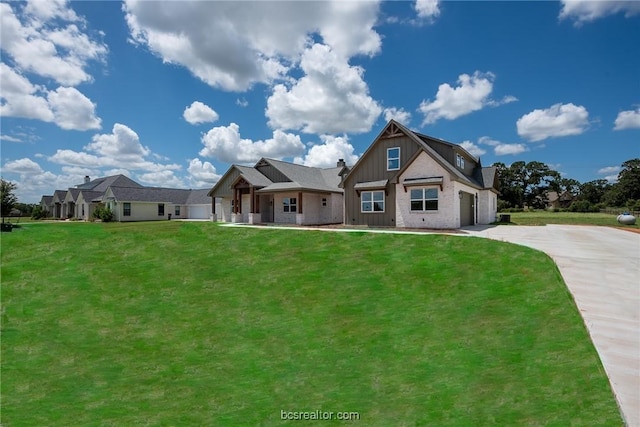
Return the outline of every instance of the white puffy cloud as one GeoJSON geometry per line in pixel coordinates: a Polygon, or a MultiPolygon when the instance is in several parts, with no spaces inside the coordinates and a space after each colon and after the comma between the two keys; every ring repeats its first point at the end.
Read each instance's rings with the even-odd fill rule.
{"type": "Polygon", "coordinates": [[[621,168],[620,166],[611,166],[609,167],[605,167],[598,170],[597,173],[601,175],[608,175],[615,174],[616,176],[620,172],[621,168]]]}
{"type": "Polygon", "coordinates": [[[241,138],[239,126],[232,122],[229,126],[222,126],[213,128],[200,138],[204,148],[198,153],[202,156],[213,158],[223,162],[232,163],[254,163],[262,157],[268,157],[278,159],[299,156],[304,152],[305,148],[299,136],[278,130],[273,131],[273,138],[255,141],[241,138]]]}
{"type": "Polygon", "coordinates": [[[189,160],[189,165],[187,169],[189,175],[188,179],[192,187],[199,188],[212,187],[221,177],[221,175],[217,173],[216,169],[211,163],[206,161],[204,162],[197,158],[189,160]]]}
{"type": "Polygon", "coordinates": [[[623,0],[561,0],[562,7],[559,16],[560,19],[574,19],[576,27],[606,16],[622,12],[627,18],[640,13],[640,2],[623,0]]]}
{"type": "Polygon", "coordinates": [[[101,119],[95,116],[95,111],[96,105],[89,99],[75,88],[71,87],[60,87],[53,91],[48,92],[47,99],[54,115],[54,122],[63,129],[70,130],[81,130],[100,129],[101,125],[101,119]]]}
{"type": "Polygon", "coordinates": [[[150,172],[138,175],[137,180],[144,184],[151,186],[170,188],[185,188],[184,182],[180,178],[176,177],[173,170],[159,170],[161,171],[150,172]]]}
{"type": "Polygon", "coordinates": [[[477,145],[470,141],[464,141],[459,145],[461,146],[468,152],[472,155],[478,158],[487,152],[485,150],[478,145],[477,145]]]}
{"type": "Polygon", "coordinates": [[[404,125],[408,125],[411,120],[411,113],[408,112],[401,108],[390,107],[392,108],[385,108],[383,114],[384,112],[384,116],[386,123],[392,119],[404,125]]]}
{"type": "Polygon", "coordinates": [[[0,81],[2,88],[0,114],[9,117],[18,117],[41,120],[47,122],[53,122],[61,128],[67,130],[79,130],[100,129],[101,121],[95,114],[96,105],[74,87],[59,87],[55,90],[49,91],[45,87],[32,85],[28,79],[4,63],[0,63],[0,81]]]}
{"type": "Polygon", "coordinates": [[[27,158],[23,158],[18,160],[10,161],[6,162],[2,169],[3,173],[16,173],[20,174],[39,173],[43,171],[39,164],[27,158]]]}
{"type": "Polygon", "coordinates": [[[49,161],[63,165],[98,169],[99,168],[115,168],[148,172],[157,172],[181,169],[180,165],[174,164],[164,164],[151,161],[147,159],[154,155],[149,148],[141,144],[137,133],[125,125],[116,123],[110,134],[97,134],[92,137],[92,142],[86,145],[83,151],[75,151],[67,149],[58,149],[55,154],[49,157],[49,161]]]}
{"type": "Polygon", "coordinates": [[[439,0],[416,0],[414,7],[416,11],[419,18],[423,19],[432,20],[440,15],[439,0]]]}
{"type": "Polygon", "coordinates": [[[513,144],[499,144],[494,147],[494,153],[499,156],[504,155],[515,155],[529,150],[525,144],[519,143],[513,144]]]}
{"type": "Polygon", "coordinates": [[[320,137],[322,144],[312,146],[306,155],[294,159],[294,162],[307,166],[325,168],[335,167],[338,160],[343,158],[347,165],[353,165],[358,159],[358,155],[354,154],[354,147],[349,143],[346,135],[339,137],[327,135],[321,135],[320,137]]]}
{"type": "Polygon", "coordinates": [[[499,156],[506,155],[514,155],[519,154],[530,150],[525,144],[519,143],[515,143],[511,144],[502,142],[491,138],[487,136],[483,136],[478,139],[478,143],[484,145],[491,146],[494,150],[494,154],[499,156]]]}
{"type": "Polygon", "coordinates": [[[461,74],[458,78],[458,87],[453,87],[447,83],[444,83],[439,86],[434,101],[426,100],[421,103],[418,109],[425,117],[422,125],[432,124],[441,119],[445,119],[452,120],[475,111],[477,111],[487,106],[496,106],[507,103],[513,102],[517,99],[512,96],[507,96],[498,102],[489,98],[493,88],[493,84],[495,77],[493,73],[483,73],[476,71],[473,75],[461,74]]]}
{"type": "Polygon", "coordinates": [[[195,125],[205,123],[209,123],[217,121],[219,117],[216,111],[207,105],[199,101],[194,101],[191,105],[185,108],[183,115],[184,119],[191,124],[195,125]]]}
{"type": "Polygon", "coordinates": [[[301,130],[306,133],[332,134],[347,132],[365,132],[369,131],[382,110],[379,104],[369,96],[368,85],[363,81],[363,68],[350,65],[327,45],[315,44],[304,52],[300,65],[305,74],[290,88],[283,84],[279,84],[274,87],[273,94],[268,98],[266,114],[269,119],[269,124],[272,128],[301,130]]]}
{"type": "Polygon", "coordinates": [[[256,82],[269,83],[286,75],[292,65],[298,61],[301,54],[313,36],[318,36],[344,58],[359,54],[372,55],[380,51],[381,39],[372,27],[376,24],[379,5],[377,1],[357,2],[332,1],[324,2],[253,2],[249,8],[244,2],[193,2],[186,5],[181,2],[153,2],[134,0],[126,0],[124,8],[132,39],[137,43],[145,45],[165,62],[182,65],[207,84],[227,90],[244,91],[256,82]]]}
{"type": "Polygon", "coordinates": [[[78,27],[84,25],[84,21],[75,14],[66,1],[34,1],[26,4],[20,3],[0,3],[2,50],[6,52],[20,69],[54,80],[63,86],[72,86],[93,80],[91,76],[86,70],[90,61],[103,61],[108,51],[107,46],[101,41],[94,39],[78,27]]]}
{"type": "Polygon", "coordinates": [[[640,106],[634,110],[623,111],[619,113],[616,118],[615,123],[614,130],[619,130],[640,128],[640,106]]]}
{"type": "Polygon", "coordinates": [[[530,141],[539,141],[548,138],[582,134],[589,127],[588,112],[584,106],[577,106],[571,103],[567,104],[562,104],[558,103],[547,109],[536,109],[518,119],[516,124],[518,135],[530,141]]]}

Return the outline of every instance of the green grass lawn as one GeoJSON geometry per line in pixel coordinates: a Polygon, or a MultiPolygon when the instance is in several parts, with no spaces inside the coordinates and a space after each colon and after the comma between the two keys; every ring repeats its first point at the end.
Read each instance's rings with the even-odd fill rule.
{"type": "Polygon", "coordinates": [[[543,211],[530,211],[528,212],[520,212],[508,213],[511,217],[511,223],[517,225],[535,225],[558,224],[590,225],[619,227],[639,229],[639,224],[633,225],[622,225],[617,222],[617,215],[602,213],[557,212],[543,211]]]}
{"type": "MultiPolygon", "coordinates": [[[[280,420],[281,411],[358,411],[361,420],[348,423],[368,426],[443,425],[619,425],[623,424],[605,374],[577,310],[553,262],[546,255],[523,247],[470,237],[404,235],[226,228],[211,223],[162,222],[129,224],[29,224],[2,236],[2,426],[169,425],[308,425],[304,422],[280,420]]],[[[345,424],[336,420],[312,425],[345,424]]]]}

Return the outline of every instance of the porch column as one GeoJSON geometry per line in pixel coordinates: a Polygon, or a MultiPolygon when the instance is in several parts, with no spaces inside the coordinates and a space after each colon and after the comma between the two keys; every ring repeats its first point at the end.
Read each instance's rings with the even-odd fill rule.
{"type": "Polygon", "coordinates": [[[302,214],[303,212],[303,194],[302,192],[298,192],[298,213],[302,214]]]}
{"type": "Polygon", "coordinates": [[[255,213],[255,189],[252,185],[250,188],[250,212],[251,214],[255,213]]]}

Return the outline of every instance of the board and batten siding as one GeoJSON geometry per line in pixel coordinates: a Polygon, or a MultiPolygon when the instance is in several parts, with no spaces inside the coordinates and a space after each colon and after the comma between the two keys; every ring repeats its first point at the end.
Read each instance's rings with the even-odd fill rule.
{"type": "Polygon", "coordinates": [[[226,198],[228,197],[233,198],[233,190],[230,185],[239,177],[241,173],[238,169],[234,167],[229,173],[218,185],[217,183],[217,188],[215,194],[212,194],[212,197],[222,197],[226,198]]]}
{"type": "Polygon", "coordinates": [[[385,213],[361,213],[361,199],[353,187],[358,183],[385,180],[390,180],[397,174],[399,170],[387,171],[387,149],[396,147],[400,147],[400,167],[401,169],[420,148],[416,142],[405,136],[391,138],[381,138],[375,141],[370,149],[357,165],[355,169],[350,172],[344,183],[345,218],[344,223],[348,225],[396,226],[396,214],[395,209],[396,187],[391,183],[387,184],[385,200],[385,213]]]}

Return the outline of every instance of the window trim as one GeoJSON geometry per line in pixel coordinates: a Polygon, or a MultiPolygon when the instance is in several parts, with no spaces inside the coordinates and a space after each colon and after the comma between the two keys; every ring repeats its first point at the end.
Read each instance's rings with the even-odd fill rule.
{"type": "Polygon", "coordinates": [[[459,168],[464,170],[465,166],[465,161],[464,156],[458,153],[456,153],[456,166],[459,168]]]}
{"type": "Polygon", "coordinates": [[[387,171],[390,171],[399,170],[401,166],[401,161],[400,163],[401,155],[401,149],[398,145],[398,147],[393,147],[387,148],[387,171]],[[392,150],[398,150],[398,152],[397,157],[390,157],[390,151],[392,150]],[[397,167],[395,168],[390,168],[390,161],[392,161],[393,160],[397,160],[397,167]]]}
{"type": "Polygon", "coordinates": [[[297,213],[297,198],[295,197],[284,197],[283,200],[283,212],[286,213],[297,213]]]}
{"type": "Polygon", "coordinates": [[[131,203],[129,202],[123,202],[123,216],[131,216],[131,203]]]}
{"type": "Polygon", "coordinates": [[[176,216],[180,216],[181,214],[181,206],[179,205],[175,205],[174,210],[175,217],[176,216]]]}
{"type": "Polygon", "coordinates": [[[439,196],[437,188],[429,187],[421,187],[419,188],[414,188],[410,190],[409,203],[409,211],[412,213],[418,213],[439,212],[439,196]],[[427,202],[435,200],[436,204],[436,209],[427,209],[427,202]],[[411,193],[414,191],[421,191],[421,198],[414,199],[411,193]],[[427,190],[435,190],[436,197],[427,198],[427,190]],[[413,209],[412,203],[417,201],[421,201],[421,209],[413,209]]]}
{"type": "Polygon", "coordinates": [[[158,203],[158,216],[160,216],[164,217],[165,215],[165,204],[163,203],[158,203]]]}
{"type": "Polygon", "coordinates": [[[360,194],[361,213],[369,214],[376,213],[385,213],[386,208],[385,191],[383,190],[372,190],[368,191],[362,191],[360,194]],[[374,193],[382,193],[382,200],[374,200],[374,193]],[[375,202],[382,203],[382,210],[375,210],[375,202]],[[364,203],[371,203],[371,210],[364,210],[364,203]],[[364,194],[370,194],[371,196],[370,200],[366,201],[364,199],[364,194]]]}

